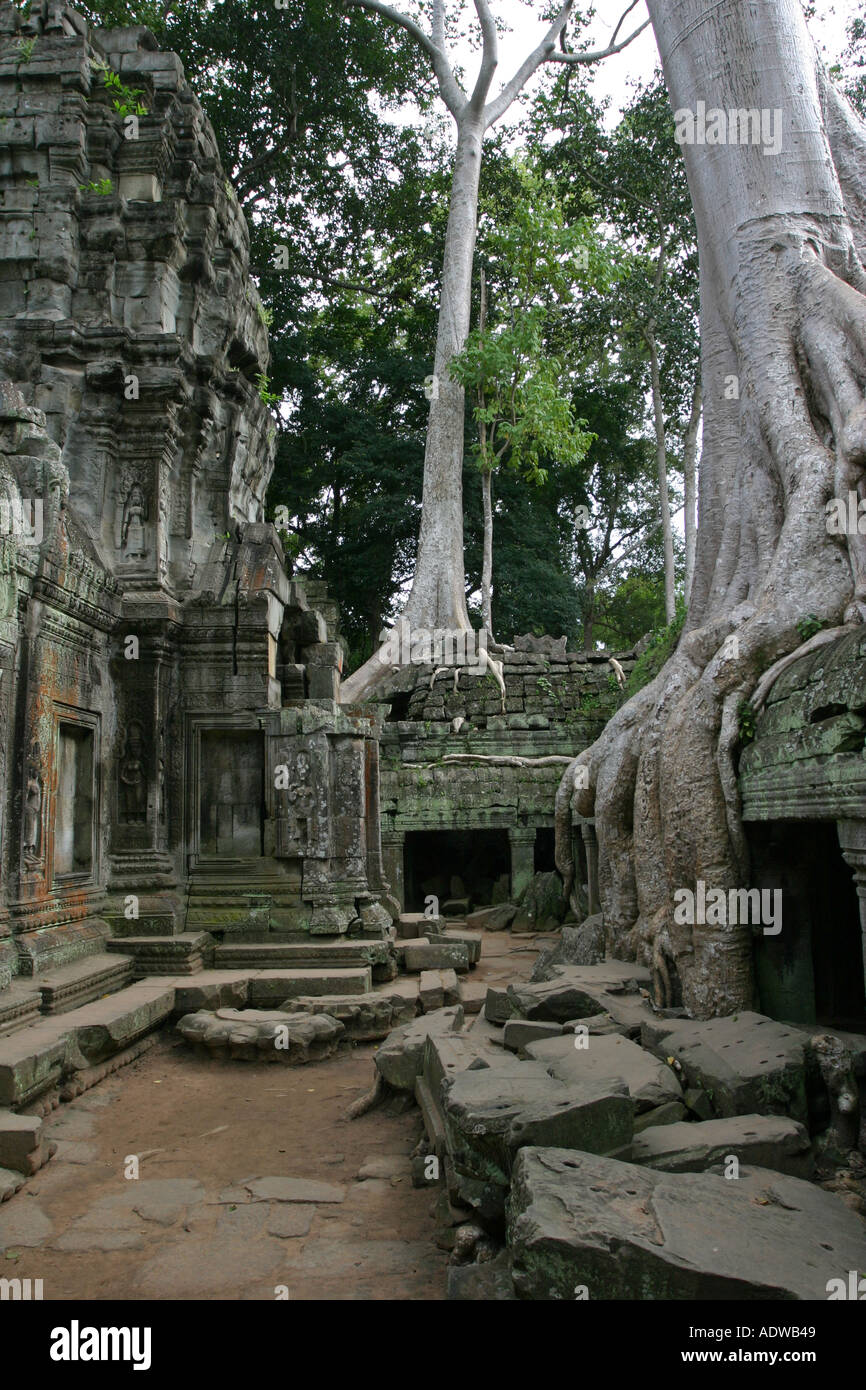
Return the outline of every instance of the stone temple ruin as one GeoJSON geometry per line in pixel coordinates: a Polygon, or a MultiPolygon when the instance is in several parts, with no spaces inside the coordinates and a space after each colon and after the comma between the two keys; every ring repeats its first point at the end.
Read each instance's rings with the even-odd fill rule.
{"type": "Polygon", "coordinates": [[[490,677],[409,666],[396,673],[387,700],[356,707],[342,704],[339,616],[322,583],[292,573],[263,508],[273,461],[273,427],[259,387],[269,361],[264,315],[249,275],[247,227],[220,166],[213,133],[175,58],[142,29],[92,30],[72,9],[50,2],[30,17],[0,4],[0,1199],[14,1198],[53,1153],[52,1115],[167,1034],[198,1056],[234,1063],[311,1063],[377,1041],[372,1089],[352,1106],[357,1116],[384,1102],[413,1109],[425,1126],[411,1168],[414,1185],[436,1189],[436,1243],[449,1253],[452,1298],[571,1298],[584,1285],[592,1298],[826,1297],[827,1280],[865,1267],[866,1155],[866,835],[864,639],[856,632],[790,666],[773,685],[740,768],[745,819],[761,885],[785,890],[791,931],[754,942],[762,1012],[698,1023],[653,1002],[651,974],[638,963],[605,958],[593,822],[574,824],[577,888],[567,904],[554,864],[554,796],[564,766],[601,732],[637,653],[568,653],[564,639],[520,637],[501,653],[504,696],[490,677]],[[130,138],[101,77],[107,67],[144,94],[136,138],[130,138]],[[545,945],[533,964],[510,954],[494,979],[484,955],[507,939],[545,945]],[[722,1233],[711,1247],[681,1214],[696,1205],[722,1233]],[[731,1159],[744,1166],[736,1183],[721,1172],[731,1159]]]}

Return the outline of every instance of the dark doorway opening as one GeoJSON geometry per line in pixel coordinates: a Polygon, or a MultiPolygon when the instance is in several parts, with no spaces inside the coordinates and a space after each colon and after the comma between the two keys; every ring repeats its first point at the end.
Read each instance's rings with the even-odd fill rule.
{"type": "Polygon", "coordinates": [[[534,851],[534,873],[541,873],[556,871],[555,854],[555,828],[539,827],[536,831],[534,851]]]}
{"type": "Polygon", "coordinates": [[[780,822],[768,824],[746,825],[752,859],[752,886],[782,891],[782,930],[775,936],[765,936],[759,926],[755,938],[756,971],[761,1009],[773,1018],[866,1032],[866,999],[859,904],[852,871],[843,858],[834,822],[780,822]]]}
{"type": "Polygon", "coordinates": [[[54,871],[56,876],[90,875],[93,864],[94,784],[94,742],[92,729],[61,722],[59,729],[59,764],[54,859],[54,871]]]}
{"type": "Polygon", "coordinates": [[[491,904],[497,883],[507,888],[510,883],[510,847],[506,830],[481,829],[460,831],[429,831],[407,832],[404,845],[404,876],[406,911],[423,911],[427,896],[436,896],[442,903],[453,897],[469,897],[471,907],[491,904]],[[456,892],[462,886],[464,892],[456,892]]]}
{"type": "Polygon", "coordinates": [[[201,732],[200,853],[206,856],[260,857],[263,853],[264,770],[264,742],[262,732],[214,730],[201,732]]]}

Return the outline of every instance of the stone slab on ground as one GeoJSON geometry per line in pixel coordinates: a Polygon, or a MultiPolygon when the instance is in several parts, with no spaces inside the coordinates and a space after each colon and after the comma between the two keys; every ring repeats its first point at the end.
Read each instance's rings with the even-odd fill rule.
{"type": "Polygon", "coordinates": [[[409,972],[415,973],[423,970],[452,969],[460,973],[467,972],[470,964],[468,947],[461,942],[441,941],[432,942],[425,939],[421,941],[403,943],[402,952],[405,969],[409,972]]]}
{"type": "Polygon", "coordinates": [[[741,1164],[765,1168],[807,1180],[813,1176],[814,1165],[809,1134],[803,1125],[787,1117],[750,1115],[692,1123],[682,1122],[649,1127],[634,1136],[631,1159],[636,1163],[667,1172],[699,1172],[724,1162],[730,1156],[736,1157],[741,1164]]]}
{"type": "Polygon", "coordinates": [[[718,1118],[740,1115],[773,1114],[787,1115],[803,1123],[808,1123],[806,1092],[806,1037],[800,1030],[751,1012],[704,1021],[660,1020],[642,1029],[642,1042],[659,1057],[671,1056],[680,1064],[685,1085],[702,1088],[718,1118]]]}
{"type": "Polygon", "coordinates": [[[554,978],[556,967],[565,965],[588,966],[600,963],[604,960],[604,929],[601,913],[587,918],[580,926],[563,925],[559,939],[552,948],[541,953],[535,964],[530,978],[532,982],[541,982],[554,978]]]}
{"type": "Polygon", "coordinates": [[[457,1033],[463,1025],[464,1018],[462,1006],[456,1006],[427,1014],[397,1028],[388,1037],[376,1053],[375,1066],[384,1080],[395,1089],[414,1094],[416,1080],[422,1073],[425,1042],[431,1033],[442,1034],[457,1033]]]}
{"type": "Polygon", "coordinates": [[[282,1176],[272,1176],[248,1180],[241,1184],[250,1194],[253,1200],[291,1203],[328,1204],[338,1204],[344,1201],[346,1193],[345,1187],[325,1183],[315,1180],[282,1176]]]}
{"type": "Polygon", "coordinates": [[[74,1027],[76,1045],[89,1065],[93,1065],[122,1050],[156,1027],[171,1014],[174,1006],[174,989],[163,982],[143,981],[106,998],[94,1002],[63,1016],[68,1026],[74,1027]]]}
{"type": "Polygon", "coordinates": [[[579,1085],[586,1081],[602,1083],[617,1078],[625,1083],[634,1101],[637,1113],[675,1101],[682,1101],[682,1090],[675,1072],[651,1053],[618,1034],[588,1036],[568,1035],[527,1044],[527,1055],[545,1065],[550,1075],[570,1084],[579,1085]]]}
{"type": "Polygon", "coordinates": [[[508,987],[489,986],[486,991],[484,1006],[484,1016],[491,1024],[503,1024],[509,1019],[515,1016],[520,1016],[516,1005],[509,994],[508,987]]]}
{"type": "Polygon", "coordinates": [[[47,1146],[43,1146],[43,1122],[40,1117],[16,1114],[9,1111],[0,1111],[0,1167],[11,1168],[28,1175],[34,1174],[48,1157],[47,1146]]]}
{"type": "Polygon", "coordinates": [[[574,1301],[576,1286],[585,1285],[590,1299],[686,1300],[779,1299],[827,1300],[827,1281],[866,1267],[866,1224],[837,1197],[803,1181],[760,1168],[741,1168],[737,1182],[709,1173],[662,1173],[617,1160],[557,1148],[522,1148],[514,1162],[507,1226],[516,1289],[525,1299],[574,1301]]]}
{"type": "Polygon", "coordinates": [[[69,1034],[69,1014],[39,1022],[16,1033],[0,1036],[0,1106],[21,1106],[59,1082],[66,1066],[68,1053],[73,1043],[69,1034]]]}
{"type": "Polygon", "coordinates": [[[464,945],[467,949],[470,966],[475,964],[481,959],[482,945],[482,937],[480,932],[450,927],[446,930],[429,930],[425,932],[426,939],[431,942],[439,944],[446,943],[458,943],[464,945]]]}
{"type": "Polygon", "coordinates": [[[516,904],[503,903],[494,906],[478,909],[467,916],[466,923],[468,929],[474,931],[484,930],[493,932],[505,930],[510,926],[517,912],[516,904]]]}
{"type": "Polygon", "coordinates": [[[404,993],[398,986],[408,982],[402,981],[389,984],[382,992],[374,991],[366,995],[299,997],[288,1002],[288,1011],[315,1014],[326,1013],[344,1026],[346,1038],[355,1041],[373,1041],[386,1038],[392,1030],[415,1017],[418,994],[417,982],[412,980],[413,990],[404,993]]]}
{"type": "Polygon", "coordinates": [[[605,1153],[621,1151],[630,1144],[633,1130],[633,1107],[624,1084],[615,1082],[604,1085],[588,1082],[576,1088],[551,1077],[537,1064],[522,1062],[517,1070],[502,1067],[462,1071],[444,1088],[442,1107],[453,1159],[460,1171],[506,1186],[514,1152],[525,1145],[545,1145],[556,1135],[555,1147],[605,1153]]]}

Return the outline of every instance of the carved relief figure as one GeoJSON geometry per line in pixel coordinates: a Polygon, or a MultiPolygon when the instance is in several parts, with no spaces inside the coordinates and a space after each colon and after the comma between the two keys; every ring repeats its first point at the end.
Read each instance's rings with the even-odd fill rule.
{"type": "Polygon", "coordinates": [[[119,808],[120,820],[124,823],[145,823],[147,818],[147,787],[143,727],[138,721],[132,720],[128,726],[123,754],[120,761],[118,773],[120,785],[119,790],[119,808]]]}
{"type": "Polygon", "coordinates": [[[147,509],[143,491],[139,484],[134,483],[125,501],[121,535],[121,546],[127,558],[142,558],[147,554],[145,524],[147,520],[147,509]]]}
{"type": "Polygon", "coordinates": [[[38,763],[35,754],[28,765],[25,786],[22,817],[23,823],[22,846],[22,856],[26,868],[37,868],[41,861],[41,815],[43,799],[43,791],[39,773],[38,763]]]}

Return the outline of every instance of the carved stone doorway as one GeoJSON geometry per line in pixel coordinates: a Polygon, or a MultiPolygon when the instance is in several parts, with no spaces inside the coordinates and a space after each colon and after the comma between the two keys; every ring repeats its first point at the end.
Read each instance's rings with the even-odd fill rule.
{"type": "Polygon", "coordinates": [[[202,730],[200,766],[200,852],[203,857],[260,857],[263,851],[264,787],[264,736],[260,731],[202,730]]]}

